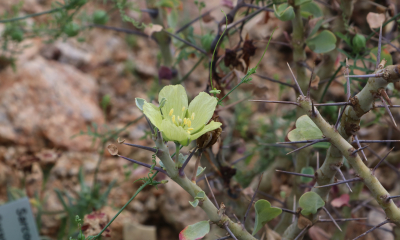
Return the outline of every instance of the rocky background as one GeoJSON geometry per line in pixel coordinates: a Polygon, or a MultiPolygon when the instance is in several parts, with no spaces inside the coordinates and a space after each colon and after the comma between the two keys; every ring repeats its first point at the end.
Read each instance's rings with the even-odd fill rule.
{"type": "MultiPolygon", "coordinates": [[[[158,82],[158,47],[156,43],[146,38],[134,36],[130,38],[125,34],[109,30],[92,28],[84,32],[85,42],[80,42],[75,38],[59,39],[49,44],[41,38],[27,39],[23,43],[28,46],[17,55],[14,69],[9,65],[0,62],[0,204],[5,203],[11,198],[26,194],[30,198],[35,215],[41,208],[40,234],[51,239],[61,239],[59,235],[65,216],[64,209],[55,189],[68,192],[75,200],[83,190],[79,182],[79,170],[82,169],[85,184],[91,188],[98,160],[103,158],[98,173],[98,181],[103,192],[111,182],[116,181],[115,186],[111,189],[106,206],[85,217],[86,221],[96,220],[92,225],[104,226],[132,196],[141,184],[137,179],[147,177],[148,169],[128,163],[124,160],[113,157],[106,152],[99,154],[102,142],[80,132],[86,132],[95,124],[100,133],[122,128],[129,123],[134,122],[117,136],[131,143],[152,146],[152,140],[144,134],[148,129],[145,119],[136,120],[141,117],[141,113],[135,106],[135,97],[148,99],[156,96],[161,85],[167,85],[169,81],[158,82]],[[111,99],[106,107],[102,106],[103,99],[111,99]]],[[[112,239],[134,239],[131,234],[146,234],[144,239],[177,239],[178,233],[188,225],[207,218],[201,209],[190,206],[191,197],[173,182],[156,187],[148,187],[135,198],[110,227],[112,239]]],[[[287,61],[291,62],[291,55],[287,48],[272,44],[260,65],[260,73],[285,79],[291,76],[285,66],[287,61]]],[[[273,28],[279,26],[273,39],[282,39],[289,26],[280,22],[270,12],[257,17],[245,26],[245,32],[252,39],[263,39],[270,35],[273,28]],[[265,17],[272,19],[265,23],[265,17]]],[[[259,122],[270,123],[269,115],[291,111],[293,107],[269,105],[250,105],[246,104],[236,106],[251,111],[244,127],[245,136],[257,135],[259,122]]],[[[252,84],[242,86],[238,95],[245,97],[250,93],[258,98],[295,100],[292,90],[284,90],[280,96],[279,86],[254,76],[252,84]]],[[[196,68],[184,84],[191,97],[206,89],[208,78],[207,65],[196,68]]],[[[244,156],[244,150],[254,147],[254,139],[243,137],[235,127],[227,126],[224,133],[234,132],[232,142],[238,143],[238,147],[227,156],[227,161],[232,161],[244,156]]],[[[398,139],[398,130],[388,133],[385,123],[375,124],[359,132],[363,139],[387,139],[389,134],[394,139],[398,139]]],[[[29,14],[43,11],[51,7],[52,1],[40,0],[26,0],[20,14],[29,14]]],[[[381,181],[386,188],[399,190],[398,175],[386,167],[378,169],[381,181]]],[[[121,145],[120,154],[151,164],[151,153],[121,145]]],[[[359,1],[352,20],[356,25],[366,27],[365,16],[374,7],[359,1]]],[[[272,194],[279,198],[281,190],[290,192],[290,186],[284,176],[271,175],[272,194]]],[[[193,25],[198,34],[202,31],[216,31],[216,22],[224,15],[217,9],[209,16],[214,20],[202,22],[203,30],[198,23],[193,25]]],[[[330,89],[329,96],[333,102],[343,98],[343,79],[339,76],[330,89]]],[[[182,22],[186,22],[199,14],[193,3],[182,3],[182,22]]],[[[118,11],[110,14],[110,20],[106,25],[135,29],[131,24],[122,22],[118,11]]],[[[89,14],[96,9],[111,10],[112,4],[103,4],[99,2],[89,2],[84,9],[89,14]]],[[[182,77],[198,60],[192,57],[179,64],[178,69],[182,77]]],[[[327,234],[326,226],[310,229],[310,238],[316,240],[327,234]]],[[[3,0],[0,4],[0,14],[9,11],[15,1],[3,0]]],[[[231,118],[236,113],[233,108],[220,111],[222,120],[231,118]]],[[[129,15],[147,23],[151,21],[147,15],[132,11],[129,15]]],[[[379,222],[379,209],[369,211],[370,219],[379,222]]],[[[373,145],[374,149],[382,155],[388,148],[382,145],[373,145]]],[[[219,1],[206,1],[207,10],[219,5],[219,1]]],[[[399,62],[400,54],[390,47],[395,64],[399,62]]],[[[256,154],[245,168],[251,169],[259,158],[256,154]]],[[[262,51],[258,51],[251,61],[254,65],[261,57],[262,51]]],[[[225,233],[214,232],[206,239],[215,239],[225,233]]],[[[390,234],[382,238],[370,235],[368,239],[394,239],[390,234]]],[[[45,22],[46,15],[28,21],[45,22]]],[[[398,151],[389,161],[398,164],[398,151]]],[[[266,43],[259,41],[255,45],[263,50],[266,43]]],[[[145,1],[134,1],[141,8],[145,8],[145,1]]],[[[283,136],[287,133],[276,129],[276,135],[283,136]]],[[[399,112],[394,110],[395,118],[400,122],[399,112]]],[[[372,121],[375,115],[369,115],[365,121],[372,121]]],[[[365,226],[353,231],[362,233],[365,226]]],[[[272,233],[269,239],[280,239],[272,233]]],[[[397,105],[399,100],[393,97],[392,102],[397,105]]],[[[244,192],[244,199],[253,192],[244,192]]],[[[187,171],[193,171],[194,161],[187,171]]],[[[104,144],[115,143],[114,138],[104,144]]],[[[67,231],[63,239],[69,239],[67,231]]],[[[5,26],[0,24],[0,33],[5,26]]]]}

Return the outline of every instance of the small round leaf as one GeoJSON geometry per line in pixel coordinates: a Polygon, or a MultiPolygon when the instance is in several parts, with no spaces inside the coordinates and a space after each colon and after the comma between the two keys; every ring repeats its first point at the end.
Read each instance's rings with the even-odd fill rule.
{"type": "Polygon", "coordinates": [[[326,53],[331,51],[336,48],[336,36],[331,32],[327,30],[324,30],[311,39],[306,40],[306,43],[309,48],[316,53],[326,53]]]}
{"type": "Polygon", "coordinates": [[[209,221],[202,221],[188,226],[182,230],[179,235],[179,240],[195,240],[203,238],[206,234],[208,234],[210,230],[210,226],[209,221]]]}
{"type": "Polygon", "coordinates": [[[299,201],[299,205],[302,209],[301,214],[305,215],[306,216],[312,214],[316,214],[319,208],[323,207],[325,204],[325,202],[323,200],[317,193],[313,192],[307,192],[300,197],[299,201]]]}
{"type": "Polygon", "coordinates": [[[254,229],[252,235],[256,234],[266,223],[273,219],[281,214],[282,210],[278,208],[272,207],[268,200],[259,200],[254,204],[256,214],[255,221],[254,229]]]}

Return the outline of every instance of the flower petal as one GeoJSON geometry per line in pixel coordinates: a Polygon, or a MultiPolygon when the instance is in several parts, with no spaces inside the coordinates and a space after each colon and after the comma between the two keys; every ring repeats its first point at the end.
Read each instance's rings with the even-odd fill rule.
{"type": "Polygon", "coordinates": [[[161,124],[160,130],[163,132],[163,136],[165,139],[166,140],[178,142],[182,144],[183,145],[188,145],[189,141],[188,142],[189,136],[189,135],[186,130],[185,130],[181,127],[179,127],[174,124],[170,121],[166,119],[164,119],[161,124]]]}
{"type": "Polygon", "coordinates": [[[167,100],[161,110],[166,119],[171,109],[174,109],[173,114],[174,115],[179,116],[182,120],[184,116],[184,112],[185,114],[188,107],[188,98],[185,90],[183,86],[181,85],[169,85],[167,86],[166,86],[160,91],[158,100],[161,101],[163,97],[167,100]],[[182,111],[183,107],[185,107],[184,111],[182,111]]]}
{"type": "Polygon", "coordinates": [[[215,110],[217,103],[217,99],[204,92],[202,92],[192,100],[189,106],[188,113],[189,119],[192,115],[193,112],[194,114],[194,120],[190,119],[192,124],[191,124],[193,129],[194,127],[194,132],[203,126],[208,123],[208,122],[211,118],[215,110]]]}
{"type": "Polygon", "coordinates": [[[146,116],[152,123],[152,124],[158,128],[162,127],[161,126],[162,120],[162,116],[158,107],[157,107],[153,104],[146,102],[145,102],[143,106],[143,112],[146,116]]]}
{"type": "Polygon", "coordinates": [[[205,126],[204,127],[202,130],[190,136],[190,140],[195,140],[207,132],[214,130],[218,128],[223,124],[219,122],[217,122],[211,121],[210,123],[205,126]]]}

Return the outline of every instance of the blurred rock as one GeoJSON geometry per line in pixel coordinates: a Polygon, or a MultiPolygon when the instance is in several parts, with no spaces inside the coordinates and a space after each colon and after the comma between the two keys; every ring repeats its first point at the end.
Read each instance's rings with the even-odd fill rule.
{"type": "Polygon", "coordinates": [[[139,224],[129,223],[131,222],[125,222],[123,230],[124,238],[123,237],[124,240],[137,239],[156,240],[157,240],[156,227],[154,226],[147,226],[139,224]]]}
{"type": "Polygon", "coordinates": [[[95,80],[91,77],[70,66],[47,60],[29,51],[29,56],[21,57],[16,67],[16,73],[10,67],[1,72],[0,76],[2,80],[0,86],[0,142],[10,142],[28,146],[32,149],[39,149],[47,146],[79,150],[89,149],[91,144],[88,136],[71,137],[82,130],[86,130],[86,125],[94,122],[99,123],[103,122],[102,112],[98,105],[97,94],[97,86],[95,80]]]}

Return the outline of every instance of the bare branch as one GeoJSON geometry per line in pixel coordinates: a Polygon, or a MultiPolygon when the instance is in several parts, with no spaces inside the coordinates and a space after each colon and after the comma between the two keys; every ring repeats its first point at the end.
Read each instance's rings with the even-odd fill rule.
{"type": "Polygon", "coordinates": [[[294,240],[299,240],[300,238],[305,232],[309,227],[309,225],[307,225],[298,235],[294,240]]]}
{"type": "Polygon", "coordinates": [[[336,106],[351,105],[351,103],[347,102],[338,102],[334,103],[319,103],[313,105],[315,106],[336,106]]]}
{"type": "Polygon", "coordinates": [[[165,30],[161,30],[164,32],[178,40],[193,48],[206,55],[207,55],[207,51],[206,51],[203,49],[195,45],[190,42],[185,40],[174,34],[165,30]]]}
{"type": "Polygon", "coordinates": [[[361,151],[366,148],[370,146],[368,145],[365,146],[360,148],[359,148],[352,152],[351,155],[355,155],[357,152],[361,151]]]}

